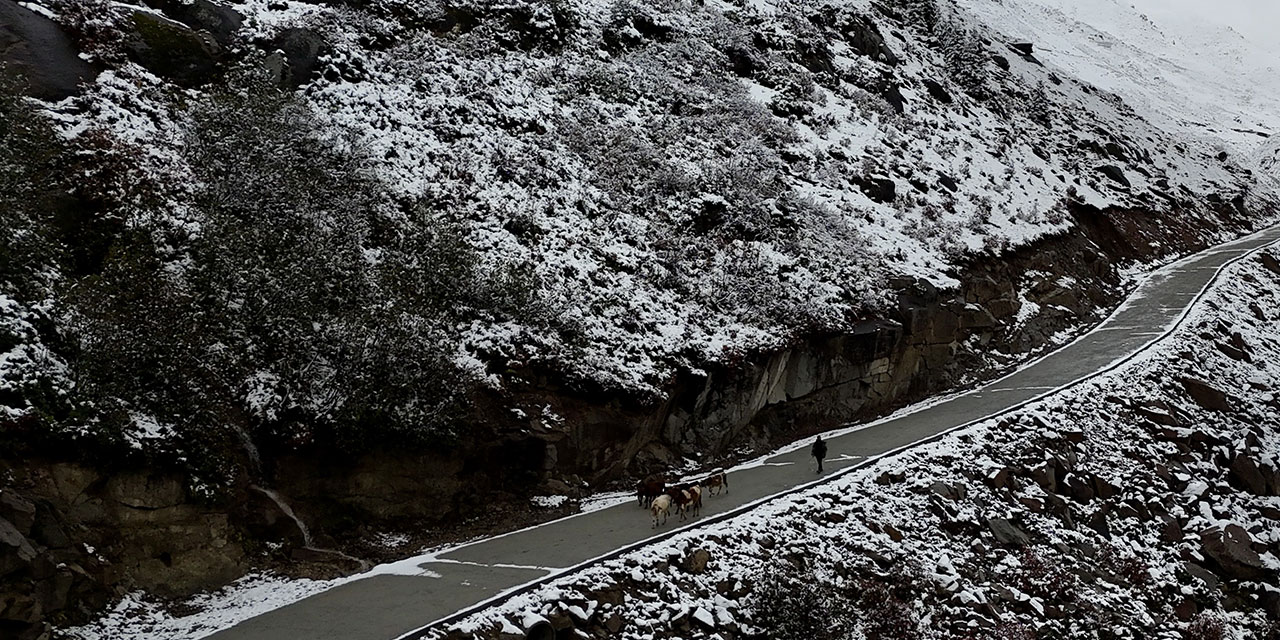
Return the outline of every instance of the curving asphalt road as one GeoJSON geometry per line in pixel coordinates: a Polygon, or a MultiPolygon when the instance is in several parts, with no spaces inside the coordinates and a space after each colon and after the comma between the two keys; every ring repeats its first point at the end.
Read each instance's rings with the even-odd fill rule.
{"type": "MultiPolygon", "coordinates": [[[[464,615],[533,581],[578,570],[583,565],[642,546],[655,537],[644,512],[631,502],[469,544],[420,563],[425,576],[375,575],[348,583],[250,619],[210,637],[219,640],[386,640],[417,637],[426,627],[464,615]]],[[[1111,317],[1076,341],[1005,377],[969,392],[829,437],[828,479],[867,463],[870,459],[926,441],[972,422],[1010,410],[1103,371],[1136,354],[1172,329],[1224,265],[1258,248],[1280,241],[1280,225],[1204,251],[1154,272],[1111,317]]],[[[794,492],[819,482],[804,445],[773,456],[760,465],[730,473],[731,492],[705,498],[702,516],[686,526],[703,526],[732,516],[778,494],[794,492]]],[[[666,537],[680,528],[674,520],[656,534],[666,537]]]]}

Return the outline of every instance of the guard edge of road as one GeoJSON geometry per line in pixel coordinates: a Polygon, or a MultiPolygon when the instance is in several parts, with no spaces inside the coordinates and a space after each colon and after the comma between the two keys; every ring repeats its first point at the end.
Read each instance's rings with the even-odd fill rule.
{"type": "MultiPolygon", "coordinates": [[[[520,585],[398,636],[395,640],[424,640],[436,628],[456,622],[476,613],[497,606],[555,580],[686,532],[734,518],[772,501],[804,492],[873,465],[884,459],[925,444],[935,442],[955,432],[992,419],[999,418],[1121,368],[1178,331],[1191,313],[1227,269],[1280,242],[1278,238],[1245,252],[1220,265],[1167,329],[1129,354],[1096,371],[999,411],[943,430],[930,436],[868,458],[816,480],[781,491],[698,521],[657,534],[520,585]]],[[[1273,226],[1255,232],[1247,236],[1200,251],[1174,263],[1200,256],[1228,244],[1246,241],[1252,237],[1264,234],[1277,227],[1273,226]]],[[[1125,306],[1122,302],[1098,327],[1104,324],[1125,306]]],[[[1053,353],[1066,348],[1069,344],[1055,349],[1053,353]]],[[[1091,335],[1092,330],[1080,337],[1091,335]]]]}

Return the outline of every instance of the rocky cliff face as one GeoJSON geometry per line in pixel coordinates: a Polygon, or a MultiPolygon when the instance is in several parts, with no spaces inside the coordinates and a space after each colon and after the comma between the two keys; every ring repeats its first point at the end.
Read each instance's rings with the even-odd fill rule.
{"type": "Polygon", "coordinates": [[[63,624],[93,615],[113,599],[132,589],[143,589],[164,596],[182,596],[241,576],[247,567],[241,532],[225,509],[196,503],[187,495],[185,479],[177,474],[95,469],[81,465],[50,460],[4,461],[5,484],[0,491],[0,536],[3,540],[0,569],[0,630],[14,638],[37,638],[45,623],[63,624]]]}

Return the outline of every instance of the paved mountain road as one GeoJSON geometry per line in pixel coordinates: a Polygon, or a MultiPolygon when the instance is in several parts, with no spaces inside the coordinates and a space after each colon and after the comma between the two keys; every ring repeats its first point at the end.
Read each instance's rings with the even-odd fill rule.
{"type": "MultiPolygon", "coordinates": [[[[469,544],[422,562],[426,576],[377,575],[353,581],[248,620],[211,636],[217,640],[391,640],[526,583],[637,544],[654,535],[682,526],[675,517],[658,533],[651,529],[646,512],[631,502],[469,544]]],[[[1251,250],[1280,240],[1280,225],[1190,257],[1154,272],[1116,313],[1088,334],[1016,372],[978,389],[829,438],[828,477],[867,459],[899,449],[967,423],[1006,410],[1099,371],[1150,344],[1177,321],[1223,265],[1251,250]]],[[[731,473],[731,492],[705,498],[701,521],[812,482],[817,478],[806,446],[771,457],[762,465],[731,473]]]]}

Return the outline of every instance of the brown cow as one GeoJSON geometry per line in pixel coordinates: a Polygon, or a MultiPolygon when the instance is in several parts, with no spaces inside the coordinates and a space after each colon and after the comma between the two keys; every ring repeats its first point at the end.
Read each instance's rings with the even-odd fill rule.
{"type": "Polygon", "coordinates": [[[666,488],[665,480],[663,476],[659,474],[653,474],[638,482],[636,492],[638,499],[640,508],[647,508],[651,506],[655,498],[661,495],[665,492],[666,488]]]}
{"type": "Polygon", "coordinates": [[[700,483],[702,487],[707,489],[711,495],[718,495],[722,490],[727,494],[729,486],[726,472],[722,470],[714,473],[700,483]]]}
{"type": "Polygon", "coordinates": [[[691,483],[689,484],[669,487],[666,493],[678,509],[681,521],[687,519],[687,512],[693,510],[696,516],[700,512],[701,502],[701,489],[697,483],[691,483]]]}

